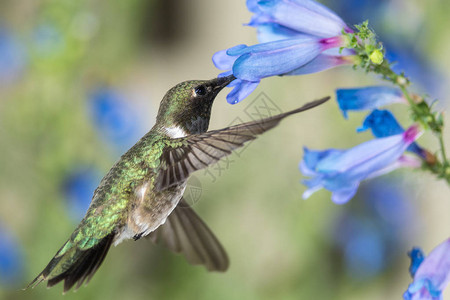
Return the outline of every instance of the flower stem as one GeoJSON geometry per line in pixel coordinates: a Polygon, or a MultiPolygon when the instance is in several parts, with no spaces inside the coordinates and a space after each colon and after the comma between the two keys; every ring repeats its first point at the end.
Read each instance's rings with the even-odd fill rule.
{"type": "Polygon", "coordinates": [[[367,73],[371,72],[382,76],[383,79],[390,82],[400,88],[411,109],[411,117],[414,122],[418,122],[427,130],[433,132],[439,141],[441,160],[426,150],[427,155],[423,159],[425,163],[423,167],[434,174],[439,178],[444,178],[450,186],[450,164],[447,158],[443,134],[444,122],[442,114],[432,111],[432,104],[428,104],[423,98],[416,99],[413,95],[408,92],[409,80],[402,74],[398,74],[392,70],[391,65],[382,55],[383,48],[381,44],[376,41],[376,35],[369,29],[367,22],[355,27],[359,30],[355,33],[343,33],[347,38],[348,43],[347,47],[353,49],[359,57],[358,64],[353,67],[360,67],[366,70],[367,73]]]}

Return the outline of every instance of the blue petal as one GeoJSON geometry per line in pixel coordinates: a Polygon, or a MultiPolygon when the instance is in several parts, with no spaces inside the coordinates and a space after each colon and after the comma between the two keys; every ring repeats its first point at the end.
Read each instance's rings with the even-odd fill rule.
{"type": "Polygon", "coordinates": [[[358,111],[363,110],[372,110],[380,107],[386,105],[398,102],[404,102],[402,94],[400,90],[392,87],[376,86],[352,89],[338,89],[336,92],[338,105],[346,119],[347,117],[347,111],[350,110],[358,111]]]}
{"type": "Polygon", "coordinates": [[[320,151],[310,150],[308,148],[304,147],[304,155],[303,160],[302,160],[307,168],[311,170],[315,170],[316,169],[319,162],[326,158],[329,158],[338,157],[342,154],[344,150],[333,149],[329,149],[320,151]]]}
{"type": "Polygon", "coordinates": [[[258,3],[259,0],[247,0],[246,3],[247,7],[249,11],[255,13],[259,13],[261,12],[259,8],[258,3]]]}
{"type": "Polygon", "coordinates": [[[263,51],[252,52],[241,55],[236,61],[233,67],[233,72],[235,76],[241,79],[251,81],[257,81],[262,78],[287,73],[304,65],[316,57],[322,50],[321,44],[314,40],[306,42],[303,39],[286,40],[257,45],[267,49],[263,51]]]}
{"type": "Polygon", "coordinates": [[[273,18],[269,15],[263,13],[259,13],[252,16],[250,21],[248,24],[244,24],[246,25],[256,27],[274,22],[273,18]]]}
{"type": "Polygon", "coordinates": [[[334,12],[330,9],[324,5],[313,0],[291,0],[301,6],[305,7],[305,8],[317,13],[321,15],[329,18],[341,23],[344,23],[340,17],[334,12]]]}
{"type": "Polygon", "coordinates": [[[327,157],[320,161],[316,167],[318,171],[322,172],[331,173],[336,172],[343,173],[362,166],[370,171],[370,169],[374,168],[374,163],[378,165],[388,165],[398,159],[405,150],[409,144],[405,143],[403,139],[403,135],[397,135],[381,139],[377,139],[366,142],[349,149],[344,152],[339,156],[327,157]]]}
{"type": "MultiPolygon", "coordinates": [[[[363,125],[357,129],[357,133],[369,129],[371,129],[374,136],[380,138],[394,135],[399,134],[404,132],[404,130],[394,117],[392,113],[387,110],[374,110],[369,114],[363,122],[363,125]]],[[[406,149],[409,151],[416,154],[421,157],[424,158],[426,154],[424,150],[417,143],[413,143],[406,149]]]]}
{"type": "Polygon", "coordinates": [[[424,253],[423,252],[420,248],[413,248],[408,254],[408,255],[411,259],[411,263],[409,269],[409,270],[411,277],[414,277],[415,274],[420,265],[423,261],[425,257],[424,253]]]}
{"type": "Polygon", "coordinates": [[[274,23],[263,24],[258,26],[257,29],[258,39],[260,43],[265,43],[279,40],[297,38],[305,35],[281,25],[274,23]]]}
{"type": "Polygon", "coordinates": [[[363,122],[362,127],[358,128],[357,131],[360,132],[368,129],[372,129],[372,132],[375,137],[380,138],[402,133],[405,131],[396,120],[392,113],[387,110],[379,110],[375,109],[367,116],[363,122]]]}
{"type": "Polygon", "coordinates": [[[344,204],[346,203],[356,194],[359,184],[353,184],[355,185],[349,187],[343,188],[340,189],[332,192],[332,196],[331,198],[334,203],[339,204],[344,204]]]}
{"type": "Polygon", "coordinates": [[[331,68],[333,68],[343,64],[350,63],[350,61],[344,59],[340,56],[335,56],[323,54],[319,54],[317,57],[310,62],[299,68],[287,73],[282,75],[303,75],[321,72],[331,68]]]}
{"type": "Polygon", "coordinates": [[[213,62],[216,67],[217,68],[221,70],[230,70],[232,67],[237,57],[228,55],[226,49],[222,50],[215,53],[212,58],[213,62]]]}
{"type": "Polygon", "coordinates": [[[269,15],[276,23],[300,32],[310,34],[321,37],[328,37],[337,36],[341,34],[342,29],[347,28],[346,24],[337,16],[329,10],[319,4],[312,1],[302,1],[290,2],[279,0],[269,0],[265,1],[258,1],[259,7],[263,14],[269,15]]]}
{"type": "Polygon", "coordinates": [[[253,53],[266,53],[275,51],[279,49],[287,48],[303,44],[315,43],[319,43],[319,39],[310,35],[302,34],[294,39],[279,40],[265,43],[258,44],[250,46],[242,45],[238,45],[227,50],[227,54],[231,56],[239,56],[244,54],[253,53]]]}
{"type": "Polygon", "coordinates": [[[254,82],[237,79],[232,82],[229,86],[234,86],[234,88],[227,96],[227,102],[231,104],[236,104],[243,100],[255,90],[259,83],[259,81],[254,82]]]}
{"type": "MultiPolygon", "coordinates": [[[[247,52],[243,51],[241,51],[250,48],[246,45],[244,44],[240,44],[238,45],[237,45],[228,49],[226,52],[228,55],[233,56],[239,55],[247,52]]],[[[252,50],[248,50],[246,51],[250,51],[252,50]]]]}

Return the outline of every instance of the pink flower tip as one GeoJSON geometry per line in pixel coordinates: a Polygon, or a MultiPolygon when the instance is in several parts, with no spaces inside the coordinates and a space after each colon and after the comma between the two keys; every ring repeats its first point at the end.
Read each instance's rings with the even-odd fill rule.
{"type": "Polygon", "coordinates": [[[406,143],[410,144],[416,140],[422,133],[419,129],[419,126],[417,125],[413,125],[407,129],[403,134],[403,138],[406,143]]]}
{"type": "Polygon", "coordinates": [[[345,37],[343,36],[336,36],[334,37],[321,39],[319,42],[322,45],[323,49],[322,48],[323,51],[328,49],[340,47],[344,47],[345,45],[345,37]]]}

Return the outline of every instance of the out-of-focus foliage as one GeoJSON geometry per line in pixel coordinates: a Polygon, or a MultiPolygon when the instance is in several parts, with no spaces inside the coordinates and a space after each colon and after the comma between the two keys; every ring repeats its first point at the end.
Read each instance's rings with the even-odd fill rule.
{"type": "MultiPolygon", "coordinates": [[[[127,1],[7,0],[0,3],[0,248],[0,289],[0,299],[60,299],[62,289],[59,285],[47,291],[42,285],[32,290],[19,290],[38,274],[71,233],[87,204],[86,197],[123,151],[148,130],[153,124],[159,102],[166,90],[182,80],[213,77],[218,74],[211,61],[212,53],[240,42],[254,45],[256,38],[254,29],[240,26],[250,18],[243,0],[223,1],[214,0],[170,1],[133,0],[127,1]],[[9,275],[3,275],[4,266],[15,266],[9,275]]],[[[105,261],[88,286],[66,295],[68,299],[398,299],[409,283],[407,250],[418,243],[427,253],[448,235],[450,205],[445,184],[419,173],[397,172],[395,184],[389,184],[386,191],[384,182],[366,182],[348,205],[336,206],[330,201],[328,192],[319,192],[306,201],[301,200],[302,188],[296,164],[302,157],[301,146],[348,148],[367,140],[371,134],[354,135],[363,117],[344,122],[336,105],[330,104],[283,123],[272,132],[253,142],[243,151],[205,173],[195,174],[201,183],[202,195],[194,207],[217,235],[229,253],[231,266],[225,274],[208,273],[203,268],[188,265],[182,257],[174,255],[144,239],[137,242],[129,241],[112,248],[105,261]],[[372,245],[369,252],[359,245],[372,245]]],[[[373,12],[357,21],[369,18],[373,24],[385,24],[386,14],[392,17],[381,38],[388,39],[392,28],[408,41],[400,45],[412,45],[419,60],[437,76],[437,81],[446,82],[449,74],[450,4],[446,1],[362,1],[351,9],[373,12]],[[404,9],[415,13],[407,18],[404,9]]],[[[374,79],[344,68],[310,76],[266,80],[244,103],[233,106],[227,105],[224,94],[216,99],[210,128],[214,129],[263,116],[274,109],[288,110],[312,99],[334,94],[335,88],[374,84],[374,79]]],[[[347,1],[332,0],[333,8],[347,1]]],[[[415,63],[415,58],[406,60],[406,67],[415,63]]],[[[350,24],[355,21],[336,11],[350,24]]]]}

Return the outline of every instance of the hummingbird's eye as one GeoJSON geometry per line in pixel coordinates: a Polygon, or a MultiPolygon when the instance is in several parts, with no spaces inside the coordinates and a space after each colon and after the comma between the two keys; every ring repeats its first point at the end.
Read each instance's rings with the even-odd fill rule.
{"type": "Polygon", "coordinates": [[[207,90],[205,86],[201,85],[199,86],[197,86],[194,91],[197,96],[205,96],[207,92],[207,90]]]}

